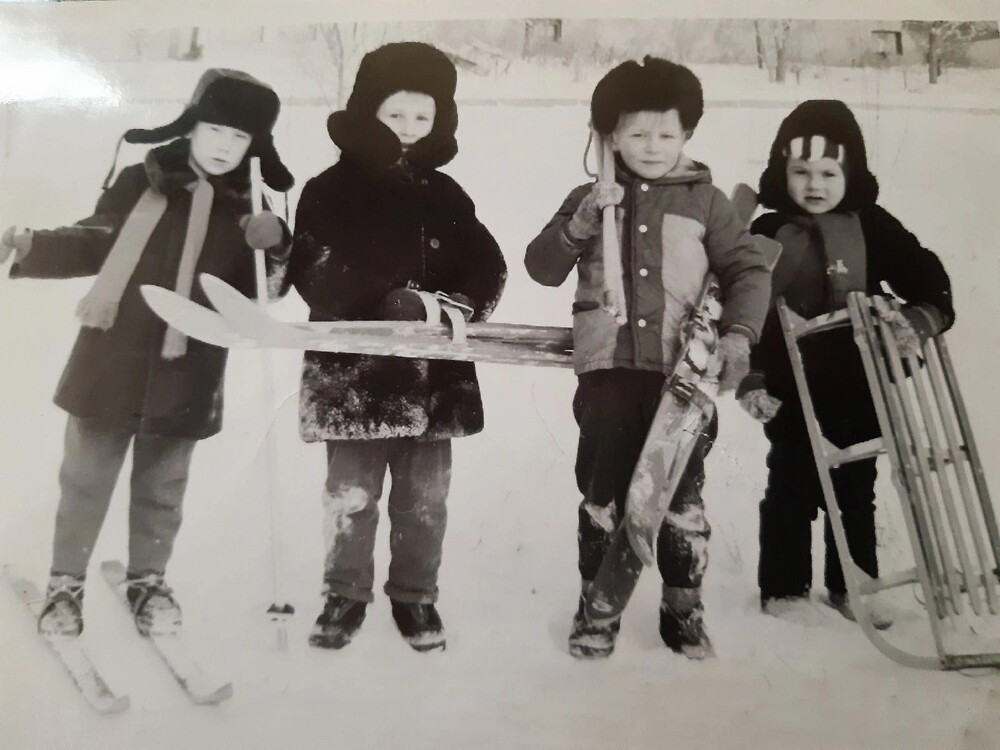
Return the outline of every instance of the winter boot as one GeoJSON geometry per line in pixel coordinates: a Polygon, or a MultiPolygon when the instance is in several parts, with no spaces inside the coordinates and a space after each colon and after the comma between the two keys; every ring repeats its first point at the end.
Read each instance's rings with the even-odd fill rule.
{"type": "Polygon", "coordinates": [[[694,660],[699,660],[715,656],[714,649],[705,629],[704,620],[704,610],[701,600],[700,588],[689,588],[671,587],[664,585],[659,614],[659,632],[664,643],[672,650],[694,660]]]}
{"type": "Polygon", "coordinates": [[[37,627],[40,634],[46,638],[59,637],[75,637],[81,635],[83,628],[82,605],[84,580],[83,576],[61,575],[53,575],[48,583],[45,603],[39,615],[37,627]]]}
{"type": "Polygon", "coordinates": [[[568,639],[570,655],[582,659],[605,658],[613,653],[617,636],[620,628],[620,616],[606,619],[594,620],[588,617],[586,611],[586,599],[591,583],[584,580],[582,587],[578,608],[572,622],[572,629],[568,639]]]}
{"type": "Polygon", "coordinates": [[[158,635],[168,635],[177,632],[181,626],[181,609],[172,595],[172,590],[167,586],[162,573],[152,572],[144,574],[137,574],[129,572],[126,578],[126,598],[132,612],[138,632],[143,636],[158,635]]]}
{"type": "Polygon", "coordinates": [[[421,652],[426,652],[434,650],[445,650],[446,643],[443,625],[434,603],[416,603],[391,600],[393,618],[401,635],[414,650],[421,652]]]}
{"type": "Polygon", "coordinates": [[[822,625],[826,621],[824,615],[814,605],[809,596],[805,595],[772,597],[761,596],[761,611],[765,614],[790,622],[809,627],[822,625]]]}
{"type": "MultiPolygon", "coordinates": [[[[885,607],[881,606],[877,598],[868,598],[867,607],[872,625],[879,630],[889,629],[894,622],[894,617],[885,607]]],[[[827,597],[823,601],[829,606],[836,610],[844,617],[853,622],[857,621],[846,592],[840,592],[828,591],[827,597]]]]}
{"type": "Polygon", "coordinates": [[[309,644],[318,648],[339,649],[349,644],[363,623],[366,615],[367,602],[348,598],[337,594],[327,593],[324,609],[317,619],[309,638],[309,644]]]}

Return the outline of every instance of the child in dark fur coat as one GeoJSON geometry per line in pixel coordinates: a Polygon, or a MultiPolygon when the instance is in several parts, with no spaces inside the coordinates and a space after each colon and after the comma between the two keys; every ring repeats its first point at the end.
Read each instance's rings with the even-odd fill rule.
{"type": "MultiPolygon", "coordinates": [[[[783,296],[791,309],[806,319],[844,307],[848,291],[881,294],[883,282],[908,304],[896,325],[904,339],[914,344],[951,326],[954,318],[949,279],[939,259],[877,203],[878,183],[867,167],[865,143],[860,129],[848,106],[837,100],[812,100],[801,104],[783,120],[771,149],[769,162],[760,180],[760,203],[775,211],[756,218],[751,231],[779,240],[784,248],[772,278],[772,301],[783,296]]],[[[737,391],[744,409],[761,421],[770,444],[768,484],[760,508],[760,554],[758,577],[763,612],[809,620],[809,594],[812,580],[811,523],[825,504],[777,312],[772,302],[761,338],[751,353],[751,372],[737,391]]],[[[843,328],[803,340],[801,344],[809,385],[823,434],[836,446],[844,447],[879,436],[879,428],[859,353],[849,329],[843,328]]],[[[833,471],[834,486],[853,561],[868,575],[878,577],[874,499],[875,458],[843,465],[833,471]]],[[[847,598],[843,572],[828,519],[825,524],[827,602],[849,619],[855,619],[847,598]]],[[[893,617],[875,601],[872,607],[873,624],[880,628],[890,627],[893,617]]]]}
{"type": "MultiPolygon", "coordinates": [[[[437,170],[457,153],[456,71],[447,56],[428,44],[407,42],[386,45],[364,56],[347,107],[328,118],[329,135],[343,151],[339,162],[306,183],[298,206],[288,278],[309,306],[312,320],[423,319],[425,310],[416,290],[441,291],[469,306],[474,322],[486,319],[497,304],[506,279],[506,265],[494,239],[476,216],[474,204],[455,181],[437,170]]],[[[327,552],[324,576],[325,606],[309,639],[313,646],[338,649],[349,643],[364,620],[367,604],[373,600],[375,536],[385,473],[392,474],[388,503],[391,559],[385,588],[399,632],[416,651],[445,648],[444,628],[436,607],[451,465],[451,439],[480,432],[484,416],[473,363],[310,352],[305,355],[300,406],[302,439],[326,442],[328,473],[323,495],[327,552]]]]}

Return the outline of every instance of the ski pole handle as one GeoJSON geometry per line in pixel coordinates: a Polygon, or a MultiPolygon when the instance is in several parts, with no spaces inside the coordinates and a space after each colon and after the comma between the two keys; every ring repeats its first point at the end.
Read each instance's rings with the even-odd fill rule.
{"type": "MultiPolygon", "coordinates": [[[[602,241],[604,276],[604,297],[605,309],[615,317],[616,322],[620,325],[627,323],[627,314],[620,249],[618,239],[614,205],[608,205],[602,209],[602,241]]],[[[595,137],[600,146],[600,157],[598,161],[598,179],[602,182],[613,183],[615,178],[614,154],[610,142],[595,131],[595,137]]]]}
{"type": "MultiPolygon", "coordinates": [[[[258,304],[266,308],[268,304],[267,277],[265,252],[264,248],[254,248],[255,274],[255,282],[258,304]]],[[[259,215],[263,209],[262,179],[259,158],[254,156],[250,161],[251,206],[253,215],[259,215]]]]}

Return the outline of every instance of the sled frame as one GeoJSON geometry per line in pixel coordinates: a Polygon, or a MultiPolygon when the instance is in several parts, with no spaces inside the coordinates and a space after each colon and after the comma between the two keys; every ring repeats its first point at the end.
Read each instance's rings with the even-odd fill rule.
{"type": "Polygon", "coordinates": [[[904,666],[927,669],[957,669],[1000,666],[996,632],[1000,611],[1000,533],[975,441],[944,336],[933,337],[923,342],[920,355],[902,355],[891,327],[885,321],[886,314],[900,311],[899,301],[854,292],[847,295],[847,308],[807,320],[794,312],[779,298],[778,311],[833,533],[844,572],[851,607],[864,634],[881,653],[904,666]],[[830,471],[837,466],[884,454],[888,456],[892,481],[899,499],[915,563],[914,567],[872,579],[853,562],[849,550],[830,471]],[[844,448],[834,447],[821,433],[809,388],[798,340],[849,325],[861,356],[882,436],[844,448]],[[917,583],[921,588],[935,654],[916,654],[890,643],[871,623],[866,598],[880,591],[917,583]],[[951,632],[972,632],[962,649],[947,639],[951,632]],[[976,632],[976,622],[993,624],[993,636],[976,632]]]}

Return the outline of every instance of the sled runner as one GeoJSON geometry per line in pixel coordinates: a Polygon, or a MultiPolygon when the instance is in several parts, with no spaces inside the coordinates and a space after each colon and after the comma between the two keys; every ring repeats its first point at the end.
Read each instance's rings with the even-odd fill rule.
{"type": "Polygon", "coordinates": [[[931,669],[955,669],[1000,666],[1000,535],[981,463],[944,337],[939,335],[923,343],[920,357],[902,354],[885,314],[900,310],[898,301],[851,292],[846,309],[807,320],[796,314],[779,299],[778,310],[837,548],[843,567],[851,606],[866,637],[887,657],[907,666],[931,669]],[[871,580],[851,559],[830,472],[838,466],[884,454],[888,456],[916,566],[871,580]],[[882,437],[840,449],[832,445],[820,432],[798,342],[801,338],[850,325],[861,354],[882,437]],[[936,655],[912,653],[889,642],[871,623],[867,598],[879,591],[916,583],[920,584],[936,655]]]}

